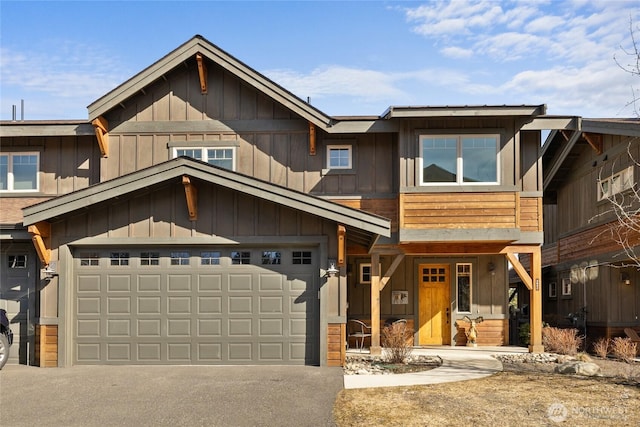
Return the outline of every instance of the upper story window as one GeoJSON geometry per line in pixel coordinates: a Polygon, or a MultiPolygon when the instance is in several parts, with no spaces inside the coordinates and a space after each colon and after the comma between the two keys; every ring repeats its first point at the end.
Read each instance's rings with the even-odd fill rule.
{"type": "Polygon", "coordinates": [[[174,157],[186,156],[198,160],[206,162],[210,164],[230,170],[235,170],[235,147],[189,147],[191,148],[174,147],[174,157]]]}
{"type": "Polygon", "coordinates": [[[352,169],[352,145],[327,145],[327,169],[352,169]]]}
{"type": "Polygon", "coordinates": [[[498,157],[499,135],[420,135],[419,181],[421,185],[464,184],[498,184],[498,157]]]}
{"type": "Polygon", "coordinates": [[[39,153],[6,153],[0,154],[0,191],[22,192],[23,191],[38,191],[38,185],[39,153]]]}
{"type": "Polygon", "coordinates": [[[634,183],[634,167],[630,166],[617,173],[605,178],[599,180],[598,191],[598,200],[602,200],[632,188],[634,183]]]}

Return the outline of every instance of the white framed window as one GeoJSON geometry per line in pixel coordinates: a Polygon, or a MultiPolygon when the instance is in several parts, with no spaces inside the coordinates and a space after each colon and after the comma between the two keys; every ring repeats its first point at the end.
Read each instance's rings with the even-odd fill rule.
{"type": "Polygon", "coordinates": [[[634,166],[630,166],[606,178],[601,178],[598,182],[598,200],[602,200],[632,188],[634,184],[634,166]]]}
{"type": "Polygon", "coordinates": [[[21,254],[17,254],[19,255],[8,255],[8,267],[11,269],[23,269],[27,268],[27,255],[21,254]]]}
{"type": "Polygon", "coordinates": [[[563,278],[562,281],[562,295],[563,297],[567,297],[572,295],[572,286],[571,279],[569,278],[563,278]]]}
{"type": "Polygon", "coordinates": [[[293,251],[292,254],[292,264],[295,265],[308,265],[312,264],[312,253],[309,251],[293,251]]]}
{"type": "Polygon", "coordinates": [[[499,135],[420,135],[420,152],[418,162],[419,185],[499,184],[499,135]]]}
{"type": "Polygon", "coordinates": [[[39,181],[38,177],[39,169],[39,153],[35,152],[22,152],[18,153],[4,153],[0,154],[0,191],[15,192],[39,191],[39,181]]]}
{"type": "Polygon", "coordinates": [[[217,251],[203,251],[205,252],[201,252],[201,256],[200,257],[201,261],[201,265],[220,265],[221,252],[217,251]]]}
{"type": "Polygon", "coordinates": [[[555,282],[550,282],[548,286],[548,294],[549,298],[556,298],[557,296],[557,283],[555,282]]]}
{"type": "MultiPolygon", "coordinates": [[[[360,263],[359,266],[359,283],[364,284],[371,284],[372,272],[372,263],[360,263]]],[[[382,268],[380,263],[379,265],[379,274],[383,275],[382,274],[382,268]]]]}
{"type": "Polygon", "coordinates": [[[251,264],[251,252],[249,251],[232,251],[231,254],[231,261],[232,265],[244,265],[251,264]]]}
{"type": "Polygon", "coordinates": [[[190,265],[190,253],[185,251],[178,251],[176,252],[171,252],[170,255],[170,265],[190,265]]]}
{"type": "Polygon", "coordinates": [[[79,255],[80,266],[85,266],[96,267],[100,265],[100,257],[98,253],[83,253],[79,255]]]}
{"type": "Polygon", "coordinates": [[[352,155],[353,153],[351,145],[327,145],[327,169],[352,169],[352,155]]]}
{"type": "Polygon", "coordinates": [[[281,263],[281,252],[273,250],[271,251],[263,251],[262,254],[262,264],[265,265],[280,265],[281,263]]]}
{"type": "Polygon", "coordinates": [[[130,257],[128,252],[111,252],[110,255],[110,265],[113,266],[127,266],[131,265],[129,264],[130,257]]]}
{"type": "Polygon", "coordinates": [[[173,147],[173,157],[187,156],[216,166],[235,171],[235,159],[236,147],[224,147],[173,147]]]}
{"type": "Polygon", "coordinates": [[[140,265],[143,266],[159,266],[159,258],[160,260],[159,252],[141,252],[140,257],[140,265]]]}
{"type": "Polygon", "coordinates": [[[472,289],[472,265],[469,263],[456,264],[456,281],[457,303],[457,309],[458,313],[471,313],[472,289]]]}

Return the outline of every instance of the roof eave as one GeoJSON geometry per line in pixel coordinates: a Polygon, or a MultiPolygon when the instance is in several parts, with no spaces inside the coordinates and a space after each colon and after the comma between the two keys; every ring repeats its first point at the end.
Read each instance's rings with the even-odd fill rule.
{"type": "Polygon", "coordinates": [[[546,111],[546,105],[540,105],[502,106],[406,106],[393,106],[388,108],[382,116],[386,119],[399,118],[418,118],[441,117],[484,117],[507,116],[535,116],[544,115],[546,111]]]}

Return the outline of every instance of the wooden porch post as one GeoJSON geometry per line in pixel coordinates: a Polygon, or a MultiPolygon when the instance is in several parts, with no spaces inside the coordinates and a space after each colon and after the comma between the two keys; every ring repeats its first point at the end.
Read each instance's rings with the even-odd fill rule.
{"type": "Polygon", "coordinates": [[[378,253],[372,253],[371,258],[371,330],[372,338],[371,336],[370,355],[377,355],[381,354],[380,335],[380,258],[378,253]]]}
{"type": "Polygon", "coordinates": [[[530,340],[529,351],[535,353],[540,353],[544,352],[544,347],[542,343],[542,293],[541,289],[542,285],[541,250],[539,246],[533,249],[531,253],[531,257],[532,287],[530,291],[530,340]]]}

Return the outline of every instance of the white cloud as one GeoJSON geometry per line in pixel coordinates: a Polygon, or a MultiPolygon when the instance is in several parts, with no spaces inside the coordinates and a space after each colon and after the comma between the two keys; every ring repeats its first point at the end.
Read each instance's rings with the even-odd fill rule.
{"type": "Polygon", "coordinates": [[[466,49],[461,47],[455,46],[450,46],[452,47],[447,47],[440,50],[440,51],[444,56],[452,58],[468,58],[472,57],[474,53],[472,49],[466,49]]]}

